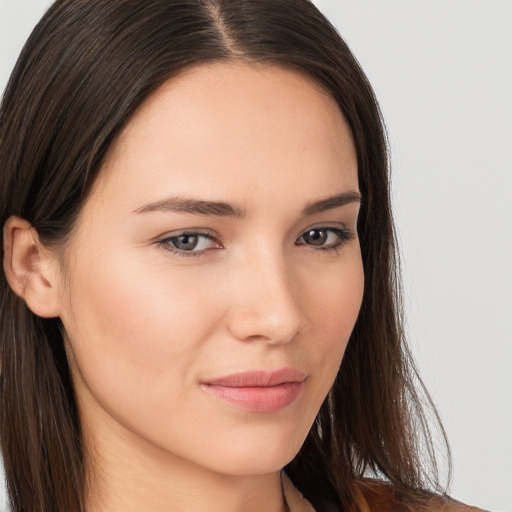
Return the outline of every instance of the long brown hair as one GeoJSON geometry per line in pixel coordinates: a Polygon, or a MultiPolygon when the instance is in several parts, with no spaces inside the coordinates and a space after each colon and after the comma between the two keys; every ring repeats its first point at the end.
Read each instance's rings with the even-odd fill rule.
{"type": "MultiPolygon", "coordinates": [[[[412,362],[403,334],[396,251],[389,197],[389,170],[385,132],[377,101],[365,75],[340,35],[309,0],[298,0],[57,0],[32,32],[14,69],[0,108],[0,226],[13,214],[28,220],[37,231],[43,244],[53,248],[63,244],[69,234],[113,140],[145,99],[162,84],[190,65],[226,60],[267,63],[290,67],[311,77],[335,98],[352,130],[358,158],[359,181],[363,199],[358,226],[365,276],[365,287],[362,308],[337,377],[300,452],[285,469],[304,494],[320,512],[328,501],[347,510],[357,510],[356,487],[363,477],[372,476],[388,480],[405,503],[417,505],[428,491],[440,491],[431,436],[422,403],[438,418],[412,362]]],[[[2,272],[0,279],[0,437],[12,512],[79,512],[84,510],[85,484],[84,455],[80,424],[59,319],[37,318],[11,290],[2,272]]]]}

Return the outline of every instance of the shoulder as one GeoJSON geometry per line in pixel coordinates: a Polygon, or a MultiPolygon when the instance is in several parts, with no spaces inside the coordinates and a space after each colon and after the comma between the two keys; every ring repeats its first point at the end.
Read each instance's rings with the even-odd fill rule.
{"type": "Polygon", "coordinates": [[[361,510],[372,512],[474,512],[485,512],[480,509],[463,504],[447,496],[434,496],[421,498],[416,506],[406,505],[398,499],[392,486],[386,483],[370,480],[362,480],[358,486],[358,491],[361,510]]]}

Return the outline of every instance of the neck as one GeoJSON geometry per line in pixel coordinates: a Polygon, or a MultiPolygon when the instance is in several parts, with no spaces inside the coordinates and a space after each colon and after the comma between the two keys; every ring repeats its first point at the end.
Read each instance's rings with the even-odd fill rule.
{"type": "Polygon", "coordinates": [[[215,472],[169,453],[131,432],[118,432],[114,435],[93,435],[88,431],[85,440],[88,481],[88,496],[86,510],[90,512],[133,512],[143,510],[149,512],[240,512],[284,512],[288,510],[283,497],[280,472],[252,475],[228,475],[215,472]]]}

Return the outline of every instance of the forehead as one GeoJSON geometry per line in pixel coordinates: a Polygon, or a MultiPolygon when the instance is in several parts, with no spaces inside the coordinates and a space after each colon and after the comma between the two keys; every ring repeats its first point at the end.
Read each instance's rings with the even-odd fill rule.
{"type": "MultiPolygon", "coordinates": [[[[138,200],[154,198],[140,196],[155,194],[155,185],[161,193],[190,194],[190,187],[203,196],[213,188],[234,195],[272,188],[289,188],[291,183],[298,187],[300,179],[323,181],[326,188],[357,188],[357,163],[350,130],[335,100],[310,78],[296,71],[276,66],[234,63],[215,63],[192,68],[169,80],[147,99],[127,124],[108,153],[98,181],[102,187],[115,180],[118,196],[131,183],[138,200]]],[[[224,197],[229,201],[237,197],[224,197]]]]}

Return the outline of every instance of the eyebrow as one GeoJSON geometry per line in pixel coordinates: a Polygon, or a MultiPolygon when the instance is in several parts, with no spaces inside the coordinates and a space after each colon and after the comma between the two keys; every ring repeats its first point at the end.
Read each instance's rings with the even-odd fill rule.
{"type": "MultiPolygon", "coordinates": [[[[134,213],[161,212],[171,212],[186,213],[210,216],[219,216],[239,218],[245,218],[246,212],[244,208],[224,202],[202,200],[178,196],[175,196],[156,201],[145,205],[135,210],[134,213]]],[[[302,211],[302,216],[306,216],[341,207],[347,204],[356,202],[360,203],[362,199],[360,193],[354,190],[350,190],[330,197],[309,203],[302,211]]]]}
{"type": "Polygon", "coordinates": [[[362,199],[361,194],[353,189],[321,200],[310,203],[303,209],[302,215],[305,216],[337,208],[354,202],[361,203],[362,199]]]}
{"type": "Polygon", "coordinates": [[[167,198],[150,203],[135,210],[135,213],[142,213],[159,211],[164,212],[175,212],[196,214],[212,216],[224,216],[242,218],[245,216],[245,211],[240,207],[223,202],[199,200],[197,199],[177,196],[167,198]]]}

